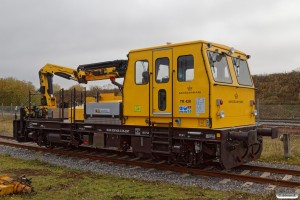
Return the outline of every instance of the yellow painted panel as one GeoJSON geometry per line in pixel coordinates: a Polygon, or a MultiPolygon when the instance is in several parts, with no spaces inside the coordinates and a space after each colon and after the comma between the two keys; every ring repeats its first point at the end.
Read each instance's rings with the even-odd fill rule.
{"type": "Polygon", "coordinates": [[[129,119],[125,121],[126,124],[130,125],[136,125],[140,124],[143,125],[145,124],[145,120],[149,115],[149,102],[150,96],[149,91],[150,83],[144,84],[135,84],[135,65],[137,61],[146,60],[148,61],[148,71],[151,71],[152,63],[152,52],[146,52],[137,52],[129,55],[129,61],[125,79],[124,80],[124,88],[123,92],[124,100],[123,98],[124,105],[123,103],[124,117],[129,119]]]}
{"type": "Polygon", "coordinates": [[[148,126],[147,122],[146,124],[146,119],[149,117],[143,116],[145,117],[139,116],[132,116],[128,117],[125,121],[125,124],[129,125],[144,126],[148,126]]]}
{"type": "MultiPolygon", "coordinates": [[[[79,106],[75,107],[75,113],[76,111],[75,117],[75,121],[83,121],[84,119],[84,110],[83,106],[79,106]]],[[[68,120],[71,121],[71,117],[73,117],[71,114],[71,108],[68,108],[68,120]]],[[[73,110],[72,112],[74,112],[73,110]]]]}
{"type": "Polygon", "coordinates": [[[172,48],[166,49],[160,49],[153,51],[153,61],[151,77],[151,88],[150,92],[152,96],[150,104],[150,108],[151,121],[158,122],[163,122],[168,123],[172,121],[172,86],[173,78],[172,73],[173,69],[172,48]],[[166,63],[160,64],[158,63],[163,60],[168,61],[168,68],[166,63]],[[159,75],[163,74],[164,77],[160,79],[159,75]],[[159,103],[160,100],[166,103],[159,103]],[[166,106],[161,106],[164,105],[166,106]]]}
{"type": "Polygon", "coordinates": [[[201,54],[202,43],[197,44],[191,44],[174,48],[173,52],[174,66],[174,94],[173,101],[174,107],[173,111],[174,117],[174,121],[180,119],[182,124],[174,123],[174,127],[195,128],[203,127],[207,128],[206,123],[205,124],[199,122],[199,119],[208,119],[209,115],[209,98],[208,94],[209,84],[206,71],[203,60],[202,53],[201,54]],[[182,82],[178,81],[178,58],[185,55],[189,55],[193,56],[194,60],[194,74],[190,81],[182,82]]]}
{"type": "Polygon", "coordinates": [[[212,92],[212,99],[211,97],[212,104],[211,108],[212,110],[211,114],[213,119],[212,123],[214,128],[227,127],[235,126],[252,125],[255,123],[255,117],[252,113],[256,106],[251,106],[250,103],[251,100],[254,100],[254,89],[250,88],[240,88],[225,86],[214,86],[212,92]],[[223,101],[223,105],[217,106],[217,99],[221,99],[223,101]],[[225,117],[223,118],[220,117],[220,112],[224,111],[225,117]]]}
{"type": "MultiPolygon", "coordinates": [[[[227,61],[232,80],[232,83],[227,84],[225,83],[215,82],[213,77],[211,71],[207,55],[207,50],[212,51],[217,51],[220,53],[225,53],[225,54],[229,52],[229,47],[214,44],[209,48],[207,44],[204,44],[203,52],[204,60],[206,64],[208,75],[211,85],[211,108],[212,128],[221,128],[238,126],[251,125],[255,124],[255,117],[252,113],[256,106],[250,106],[250,101],[255,99],[255,95],[254,86],[249,86],[247,87],[239,85],[236,78],[231,58],[230,56],[227,56],[227,61]],[[222,100],[223,105],[217,106],[217,99],[222,100]],[[220,117],[222,112],[224,113],[225,117],[223,118],[220,117]]],[[[236,50],[235,53],[231,55],[235,57],[239,56],[243,59],[246,59],[246,55],[242,52],[236,50]]]]}

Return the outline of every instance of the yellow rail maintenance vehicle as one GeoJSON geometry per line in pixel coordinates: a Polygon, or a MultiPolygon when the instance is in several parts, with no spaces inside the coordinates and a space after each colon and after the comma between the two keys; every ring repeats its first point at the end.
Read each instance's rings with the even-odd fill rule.
{"type": "MultiPolygon", "coordinates": [[[[258,159],[262,151],[263,143],[263,136],[277,138],[277,130],[273,128],[258,128],[255,124],[255,117],[257,113],[255,106],[255,89],[247,62],[250,56],[227,46],[204,41],[185,42],[135,50],[131,50],[128,55],[128,60],[118,60],[82,65],[75,70],[67,68],[64,74],[49,70],[45,73],[50,78],[41,78],[42,103],[39,109],[45,111],[40,115],[31,115],[31,105],[27,110],[21,109],[21,118],[14,121],[14,136],[19,141],[34,141],[41,145],[52,147],[63,145],[83,145],[95,148],[107,148],[119,151],[130,151],[140,157],[147,157],[165,160],[171,163],[181,164],[195,167],[204,165],[213,161],[218,162],[227,169],[258,159]],[[91,81],[109,79],[119,87],[121,96],[110,94],[97,94],[95,98],[88,98],[85,94],[80,106],[76,100],[78,96],[74,90],[68,109],[68,113],[65,113],[65,106],[56,106],[51,83],[53,74],[84,83],[91,81]],[[124,78],[123,86],[116,82],[114,78],[124,78]]],[[[65,100],[61,97],[61,105],[65,105],[65,100]]]]}

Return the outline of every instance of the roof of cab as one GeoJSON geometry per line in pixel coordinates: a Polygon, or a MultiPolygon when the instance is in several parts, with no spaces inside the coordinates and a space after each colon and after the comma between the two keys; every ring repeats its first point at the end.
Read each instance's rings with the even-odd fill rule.
{"type": "MultiPolygon", "coordinates": [[[[151,47],[146,48],[136,49],[130,50],[130,53],[135,52],[144,51],[160,49],[176,47],[186,45],[201,43],[209,44],[209,43],[213,45],[214,46],[224,49],[229,50],[231,47],[224,45],[216,43],[206,41],[202,40],[197,40],[195,41],[184,42],[178,43],[168,43],[164,45],[151,47]]],[[[246,55],[244,52],[240,51],[235,49],[235,52],[246,55]]]]}

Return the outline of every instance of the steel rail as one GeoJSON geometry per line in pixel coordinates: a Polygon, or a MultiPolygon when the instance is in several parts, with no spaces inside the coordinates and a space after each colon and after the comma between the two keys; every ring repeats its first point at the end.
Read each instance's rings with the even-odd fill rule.
{"type": "Polygon", "coordinates": [[[1,139],[14,140],[14,137],[11,136],[1,135],[0,136],[1,139]]]}
{"type": "Polygon", "coordinates": [[[299,170],[287,169],[279,168],[275,168],[260,166],[244,165],[237,167],[239,169],[249,170],[253,171],[268,172],[280,174],[285,174],[297,176],[300,176],[300,172],[299,170]]]}

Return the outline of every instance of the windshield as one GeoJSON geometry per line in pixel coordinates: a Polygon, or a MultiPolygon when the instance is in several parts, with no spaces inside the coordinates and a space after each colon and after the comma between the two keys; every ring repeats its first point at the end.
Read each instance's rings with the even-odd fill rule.
{"type": "Polygon", "coordinates": [[[252,86],[252,82],[248,67],[246,60],[242,60],[239,58],[232,58],[234,68],[237,79],[239,84],[242,85],[252,86]]]}
{"type": "Polygon", "coordinates": [[[216,82],[231,83],[232,83],[232,80],[228,65],[227,61],[226,56],[225,54],[221,54],[217,52],[213,52],[209,51],[207,52],[210,64],[211,71],[214,79],[216,82]]]}

